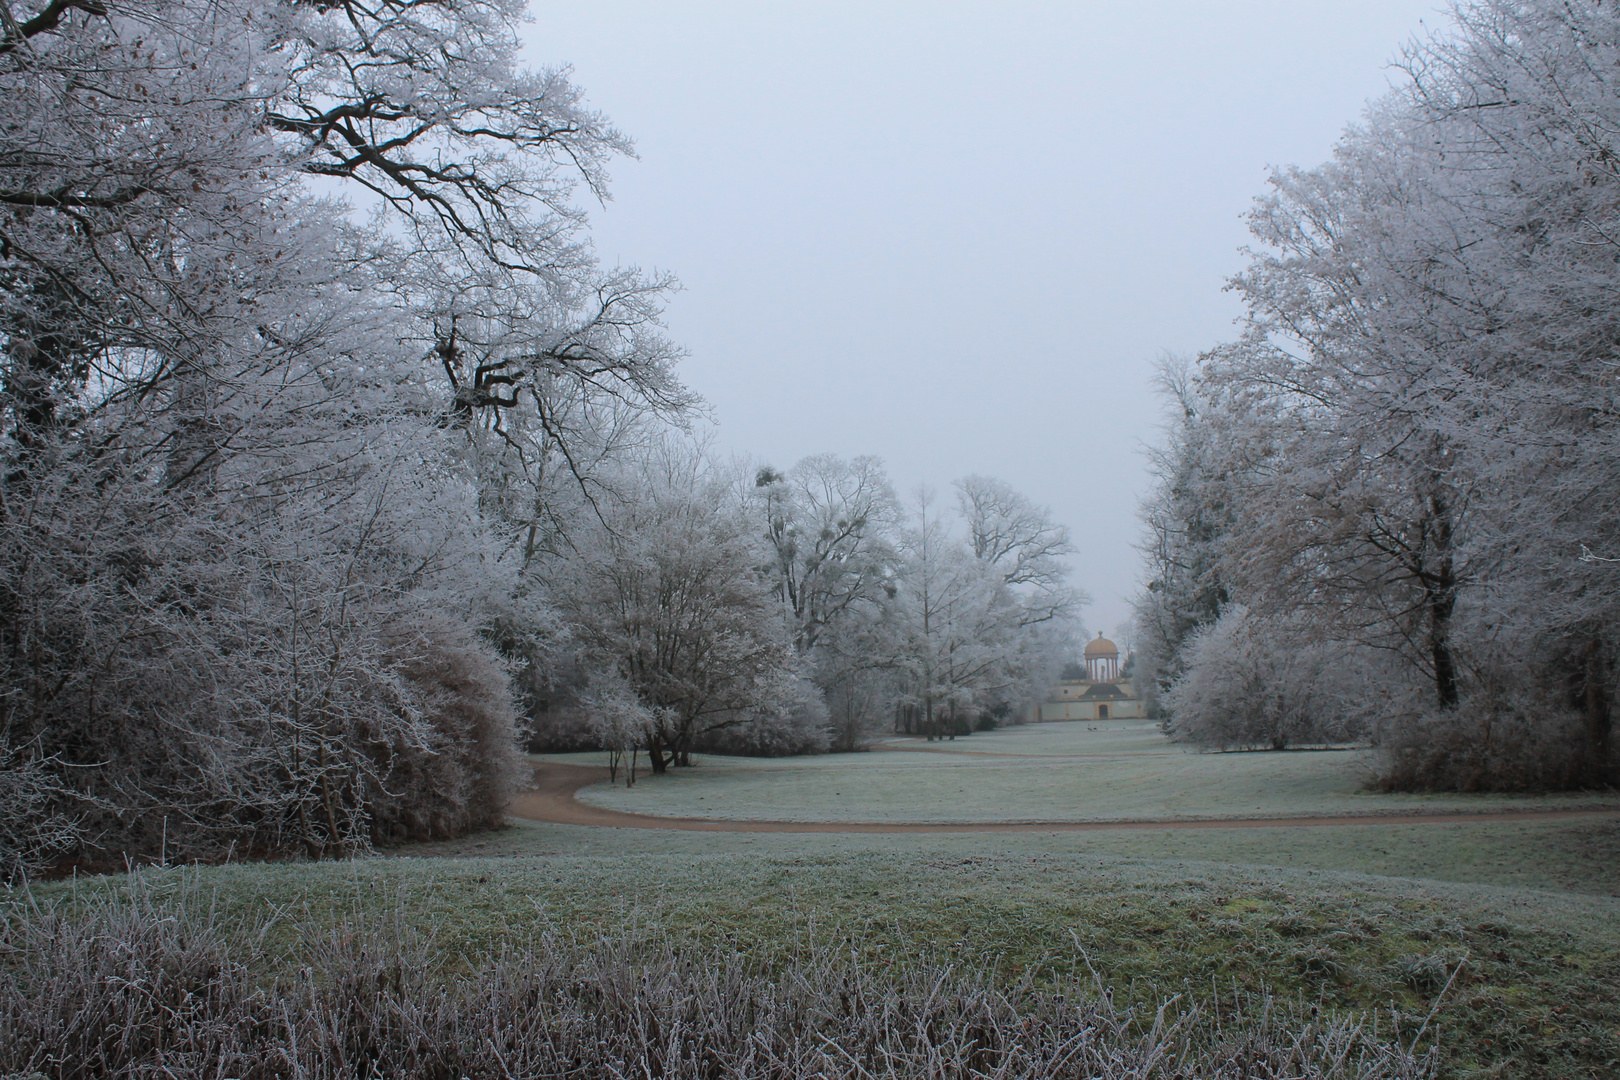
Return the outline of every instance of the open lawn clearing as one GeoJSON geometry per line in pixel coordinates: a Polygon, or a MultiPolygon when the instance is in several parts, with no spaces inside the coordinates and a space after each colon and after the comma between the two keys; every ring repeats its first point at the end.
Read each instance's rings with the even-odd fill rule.
{"type": "MultiPolygon", "coordinates": [[[[1004,977],[1080,970],[1084,952],[1120,1001],[1151,1002],[1180,992],[1203,998],[1268,987],[1337,1010],[1395,1010],[1409,1032],[1427,1015],[1444,981],[1466,954],[1458,988],[1435,1022],[1455,1066],[1497,1065],[1503,1076],[1607,1076],[1620,1058],[1620,902],[1611,899],[1296,870],[1259,870],[1204,862],[1137,859],[1053,852],[971,850],[966,838],[690,836],[660,833],[657,839],[727,846],[729,850],[618,851],[528,858],[376,858],[336,864],[250,865],[148,874],[154,889],[215,910],[225,923],[264,931],[284,965],[297,965],[307,942],[386,921],[390,914],[429,935],[453,970],[479,970],[500,948],[550,931],[661,936],[769,956],[811,935],[846,939],[864,961],[881,967],[897,954],[990,961],[1004,977]]],[[[47,909],[120,885],[116,878],[37,887],[32,900],[47,909]]],[[[29,900],[15,896],[9,917],[34,918],[29,900]]],[[[573,830],[540,826],[531,831],[564,843],[573,830]]]]}
{"type": "MultiPolygon", "coordinates": [[[[1193,818],[1293,817],[1620,806],[1615,795],[1506,796],[1382,794],[1363,789],[1370,774],[1365,751],[1337,750],[1212,754],[1195,752],[1165,740],[1150,720],[1101,728],[1078,721],[1017,727],[941,743],[910,740],[866,753],[767,759],[698,755],[693,767],[656,776],[643,772],[634,788],[596,784],[578,793],[582,802],[609,809],[665,817],[813,822],[932,823],[1091,821],[1193,818]]],[[[605,765],[604,754],[543,755],[538,761],[605,765]]]]}
{"type": "Polygon", "coordinates": [[[1073,855],[1179,861],[1188,859],[1260,867],[1341,872],[1481,885],[1519,887],[1620,898],[1620,817],[1556,820],[1470,821],[1436,824],[1142,830],[1129,831],[905,834],[705,833],[516,822],[508,829],[452,842],[412,846],[405,851],[457,857],[526,857],[713,854],[822,855],[840,852],[906,859],[923,850],[947,857],[1073,855]]]}
{"type": "Polygon", "coordinates": [[[1406,812],[1342,815],[1124,819],[1047,821],[893,822],[811,821],[677,817],[633,813],[584,803],[575,797],[582,788],[608,780],[608,769],[550,761],[535,767],[531,788],[514,796],[508,806],[509,819],[556,824],[663,831],[869,834],[1008,833],[1163,831],[1257,828],[1320,828],[1329,826],[1442,824],[1459,822],[1594,820],[1614,819],[1620,812],[1612,808],[1556,809],[1500,809],[1492,811],[1406,812]]]}
{"type": "Polygon", "coordinates": [[[1130,753],[1162,753],[1173,745],[1164,738],[1155,721],[1062,721],[1008,726],[955,739],[930,741],[920,737],[898,736],[880,742],[876,748],[902,748],[960,753],[1001,753],[1023,755],[1113,754],[1130,753]]]}

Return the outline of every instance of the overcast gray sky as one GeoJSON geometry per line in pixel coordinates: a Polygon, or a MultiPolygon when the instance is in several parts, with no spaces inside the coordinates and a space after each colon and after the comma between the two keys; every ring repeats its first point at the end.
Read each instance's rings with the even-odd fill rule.
{"type": "Polygon", "coordinates": [[[1142,446],[1155,440],[1161,411],[1148,385],[1158,353],[1200,351],[1231,335],[1239,307],[1222,282],[1242,266],[1243,215],[1272,165],[1323,161],[1341,129],[1396,78],[1387,65],[1405,39],[1444,22],[1435,0],[1227,0],[1223,2],[716,2],[536,0],[526,53],[533,66],[571,63],[591,102],[636,140],[641,159],[614,169],[614,200],[592,217],[603,260],[676,272],[685,287],[667,312],[672,335],[691,351],[682,376],[715,410],[720,447],[786,467],[810,452],[880,455],[901,493],[975,472],[999,476],[1046,505],[1075,532],[1076,583],[1095,597],[1086,624],[1110,632],[1126,618],[1139,578],[1137,505],[1147,486],[1142,446]]]}

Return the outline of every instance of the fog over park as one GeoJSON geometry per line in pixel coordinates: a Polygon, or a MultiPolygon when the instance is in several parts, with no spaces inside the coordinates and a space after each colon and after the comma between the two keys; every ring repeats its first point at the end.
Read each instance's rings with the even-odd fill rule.
{"type": "Polygon", "coordinates": [[[1614,0],[1171,3],[660,3],[638,0],[0,0],[0,1078],[769,1077],[794,1080],[1611,1078],[1620,1059],[1620,8],[1614,0]]]}
{"type": "Polygon", "coordinates": [[[1136,510],[1147,486],[1142,444],[1155,440],[1163,406],[1149,386],[1159,353],[1196,353],[1232,336],[1242,304],[1222,284],[1244,266],[1245,212],[1264,189],[1268,166],[1321,162],[1346,125],[1395,81],[1387,66],[1405,40],[1445,21],[1434,0],[1201,3],[613,3],[537,5],[523,55],[535,66],[569,62],[590,101],[635,140],[640,159],[613,165],[612,202],[592,210],[592,230],[602,259],[674,272],[684,287],[666,311],[672,337],[690,351],[680,376],[712,405],[721,448],[785,467],[808,453],[878,454],[901,492],[976,472],[1000,477],[1051,508],[1076,537],[1075,583],[1094,597],[1084,623],[1113,635],[1141,581],[1136,510]]]}

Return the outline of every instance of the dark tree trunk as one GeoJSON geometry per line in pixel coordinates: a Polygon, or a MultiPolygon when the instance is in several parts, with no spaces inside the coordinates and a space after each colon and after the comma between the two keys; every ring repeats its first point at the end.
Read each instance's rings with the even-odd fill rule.
{"type": "Polygon", "coordinates": [[[1455,597],[1448,594],[1443,597],[1437,595],[1430,598],[1430,648],[1435,677],[1438,704],[1442,710],[1455,709],[1459,700],[1459,693],[1455,662],[1449,638],[1449,625],[1455,597]]]}
{"type": "Polygon", "coordinates": [[[16,461],[20,467],[7,477],[8,482],[25,489],[29,482],[26,464],[53,441],[63,420],[58,410],[62,400],[71,401],[88,377],[97,346],[79,327],[78,304],[71,283],[46,276],[11,280],[9,293],[23,308],[0,323],[0,332],[9,342],[0,372],[0,399],[6,404],[13,424],[10,433],[17,451],[16,461]]]}
{"type": "Polygon", "coordinates": [[[1613,778],[1611,750],[1612,718],[1606,683],[1606,666],[1600,637],[1595,633],[1589,637],[1584,658],[1584,692],[1582,701],[1589,763],[1590,781],[1596,784],[1609,783],[1613,778]]]}
{"type": "Polygon", "coordinates": [[[668,768],[669,762],[665,755],[665,748],[661,740],[655,737],[649,740],[648,750],[650,766],[653,774],[658,775],[666,773],[668,768]]]}
{"type": "Polygon", "coordinates": [[[1435,547],[1439,555],[1437,569],[1424,577],[1425,601],[1429,633],[1429,647],[1439,707],[1443,710],[1455,709],[1459,700],[1458,678],[1450,637],[1450,625],[1456,601],[1456,584],[1449,505],[1442,496],[1433,495],[1430,501],[1435,547]]]}

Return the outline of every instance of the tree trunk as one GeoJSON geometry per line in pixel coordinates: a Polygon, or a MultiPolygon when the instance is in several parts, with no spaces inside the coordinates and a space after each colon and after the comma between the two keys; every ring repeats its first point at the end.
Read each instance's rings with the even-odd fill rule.
{"type": "Polygon", "coordinates": [[[1451,611],[1454,605],[1454,597],[1432,598],[1430,603],[1431,615],[1430,648],[1435,677],[1438,704],[1442,710],[1453,710],[1459,702],[1459,695],[1455,663],[1449,640],[1449,624],[1451,611]]]}
{"type": "Polygon", "coordinates": [[[11,437],[16,451],[11,460],[16,467],[5,479],[21,493],[33,490],[28,466],[57,438],[63,420],[58,411],[62,399],[70,400],[88,377],[95,346],[88,336],[75,328],[79,323],[70,285],[47,274],[25,275],[8,283],[16,289],[10,294],[21,302],[21,310],[9,314],[0,325],[0,331],[8,340],[4,385],[0,390],[10,401],[11,437]]]}
{"type": "Polygon", "coordinates": [[[666,773],[669,763],[665,756],[664,747],[660,739],[654,738],[649,741],[648,751],[650,764],[653,774],[658,775],[666,773]]]}
{"type": "Polygon", "coordinates": [[[1445,712],[1457,707],[1459,697],[1457,672],[1450,640],[1450,624],[1456,601],[1456,586],[1449,504],[1438,494],[1430,497],[1430,507],[1433,517],[1435,545],[1440,555],[1438,570],[1424,578],[1425,603],[1429,625],[1429,645],[1439,707],[1445,712]]]}
{"type": "Polygon", "coordinates": [[[1606,784],[1612,779],[1611,756],[1612,718],[1606,685],[1604,658],[1600,636],[1594,632],[1589,638],[1585,651],[1583,708],[1587,746],[1589,782],[1596,784],[1606,784]]]}

